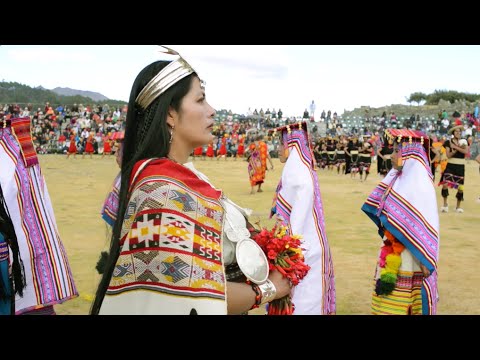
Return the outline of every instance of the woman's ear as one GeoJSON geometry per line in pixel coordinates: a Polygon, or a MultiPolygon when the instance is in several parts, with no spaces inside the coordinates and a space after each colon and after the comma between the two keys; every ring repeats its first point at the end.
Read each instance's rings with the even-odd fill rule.
{"type": "Polygon", "coordinates": [[[175,123],[177,116],[178,116],[176,111],[170,105],[167,114],[167,119],[166,121],[170,128],[174,128],[175,127],[175,123]]]}

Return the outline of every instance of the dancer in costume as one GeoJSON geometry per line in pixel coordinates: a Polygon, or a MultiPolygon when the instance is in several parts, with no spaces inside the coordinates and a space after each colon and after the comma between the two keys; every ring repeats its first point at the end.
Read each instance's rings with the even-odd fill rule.
{"type": "Polygon", "coordinates": [[[393,152],[393,140],[391,139],[384,139],[383,142],[383,146],[377,150],[378,166],[378,171],[382,176],[386,176],[386,175],[392,168],[392,163],[391,156],[393,152]]]}
{"type": "Polygon", "coordinates": [[[358,160],[359,162],[359,151],[361,147],[360,143],[358,142],[358,138],[355,134],[350,141],[345,151],[347,155],[346,162],[346,168],[345,175],[350,173],[352,178],[355,178],[356,173],[358,173],[359,169],[358,160]]]}
{"type": "Polygon", "coordinates": [[[443,205],[441,208],[441,212],[447,213],[449,209],[448,204],[449,188],[457,189],[456,198],[456,213],[462,213],[465,211],[461,207],[461,203],[464,199],[465,164],[465,158],[468,151],[468,145],[466,140],[461,138],[463,125],[453,127],[449,130],[449,134],[453,134],[453,137],[445,142],[444,145],[448,159],[447,165],[437,186],[442,186],[442,191],[443,205]]]}
{"type": "Polygon", "coordinates": [[[345,172],[346,160],[345,145],[340,141],[338,141],[336,147],[335,156],[336,162],[335,166],[337,167],[337,174],[342,174],[342,176],[345,172]]]}
{"type": "Polygon", "coordinates": [[[438,298],[437,277],[439,246],[439,221],[435,189],[428,156],[430,143],[428,136],[419,131],[388,129],[384,132],[393,145],[392,163],[394,167],[368,197],[362,209],[376,225],[382,241],[374,281],[372,301],[372,314],[405,315],[431,315],[436,314],[438,298]]]}
{"type": "Polygon", "coordinates": [[[370,169],[372,156],[371,153],[372,153],[371,146],[368,142],[364,141],[362,148],[359,151],[359,169],[360,181],[366,181],[368,176],[370,173],[370,169]],[[364,173],[366,177],[362,178],[364,173]]]}
{"type": "Polygon", "coordinates": [[[279,156],[281,162],[285,163],[274,201],[271,216],[275,216],[278,222],[286,225],[290,234],[301,234],[303,238],[302,247],[304,251],[305,261],[311,268],[306,276],[293,290],[294,315],[331,315],[336,313],[336,299],[334,275],[332,257],[325,229],[325,218],[317,174],[314,169],[313,154],[308,145],[307,123],[303,122],[275,129],[280,136],[279,156]]]}
{"type": "MultiPolygon", "coordinates": [[[[29,117],[0,120],[0,181],[1,195],[0,208],[1,226],[0,230],[9,250],[13,256],[13,261],[10,265],[14,279],[10,293],[16,295],[12,306],[12,314],[56,314],[53,306],[78,296],[65,250],[61,241],[45,180],[32,142],[29,117]]],[[[0,251],[5,254],[5,244],[0,251]]]]}
{"type": "Polygon", "coordinates": [[[255,194],[255,186],[257,186],[257,192],[264,192],[261,188],[262,184],[264,183],[267,169],[267,158],[270,163],[272,171],[274,167],[273,163],[269,154],[267,144],[263,140],[263,135],[257,135],[256,139],[249,147],[248,168],[248,172],[250,181],[251,189],[251,194],[255,194]]]}

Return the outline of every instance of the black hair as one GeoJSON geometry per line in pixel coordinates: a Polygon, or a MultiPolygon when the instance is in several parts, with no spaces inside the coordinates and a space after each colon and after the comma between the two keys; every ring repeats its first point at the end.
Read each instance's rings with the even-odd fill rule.
{"type": "Polygon", "coordinates": [[[157,61],[144,68],[138,75],[133,84],[129,100],[126,122],[125,134],[123,144],[123,153],[121,171],[121,184],[119,192],[119,204],[117,218],[113,227],[112,235],[108,257],[105,262],[104,272],[97,289],[91,312],[92,316],[98,314],[113,273],[115,265],[120,253],[120,235],[125,213],[129,198],[129,183],[133,167],[139,161],[145,159],[166,157],[170,147],[170,132],[166,121],[168,113],[170,107],[180,113],[182,101],[191,88],[192,80],[197,74],[193,73],[179,81],[159,96],[146,109],[142,109],[136,102],[137,96],[150,80],[160,72],[171,61],[157,61]]]}
{"type": "Polygon", "coordinates": [[[11,298],[11,285],[13,285],[13,292],[23,298],[23,291],[26,285],[25,269],[21,257],[20,250],[12,219],[11,219],[1,185],[0,186],[0,232],[3,236],[6,243],[7,243],[12,254],[13,261],[11,265],[12,275],[11,273],[12,280],[12,284],[4,284],[1,275],[0,277],[0,300],[5,300],[11,298]]]}

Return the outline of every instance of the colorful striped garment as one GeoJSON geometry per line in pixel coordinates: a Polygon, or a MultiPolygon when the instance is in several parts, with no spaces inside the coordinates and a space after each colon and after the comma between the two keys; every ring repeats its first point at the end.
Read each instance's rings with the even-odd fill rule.
{"type": "Polygon", "coordinates": [[[263,183],[265,179],[267,166],[267,159],[268,149],[266,143],[262,141],[258,141],[250,145],[250,150],[251,154],[248,163],[248,172],[251,186],[253,187],[263,183]]]}
{"type": "Polygon", "coordinates": [[[325,229],[325,221],[323,207],[317,174],[314,169],[312,152],[308,144],[308,136],[305,123],[299,131],[298,124],[293,124],[289,132],[286,127],[278,129],[283,135],[283,143],[288,145],[289,155],[284,167],[277,190],[272,211],[276,216],[278,221],[287,226],[291,234],[297,234],[303,237],[302,247],[304,251],[305,261],[311,268],[308,274],[293,290],[294,315],[332,315],[336,313],[336,295],[334,273],[332,257],[325,229]]]}
{"type": "MultiPolygon", "coordinates": [[[[374,291],[373,297],[372,310],[374,314],[416,314],[432,315],[436,313],[438,299],[437,280],[437,271],[439,248],[439,223],[436,194],[429,162],[423,141],[428,142],[426,134],[421,143],[417,141],[400,143],[399,147],[403,161],[403,169],[399,171],[393,168],[368,197],[362,209],[378,227],[380,236],[384,236],[384,229],[388,231],[407,248],[402,252],[402,261],[395,288],[391,294],[377,296],[374,291]],[[424,279],[420,267],[420,263],[430,270],[430,276],[424,279]]],[[[418,137],[416,133],[406,136],[418,137]]]]}
{"type": "MultiPolygon", "coordinates": [[[[12,129],[8,127],[0,130],[0,182],[8,208],[15,230],[23,263],[25,268],[26,286],[23,297],[17,296],[15,300],[15,314],[22,314],[32,310],[61,303],[78,295],[73,279],[67,256],[59,235],[54,214],[46,184],[36,157],[30,152],[25,153],[25,149],[33,149],[33,144],[27,144],[28,140],[26,134],[30,134],[30,130],[23,130],[21,139],[17,137],[12,129]]],[[[13,119],[12,124],[17,120],[13,119]]]]}
{"type": "Polygon", "coordinates": [[[109,225],[113,227],[117,217],[118,208],[119,204],[119,194],[121,182],[121,171],[116,177],[113,182],[112,189],[105,200],[102,209],[101,214],[104,221],[109,225]]]}

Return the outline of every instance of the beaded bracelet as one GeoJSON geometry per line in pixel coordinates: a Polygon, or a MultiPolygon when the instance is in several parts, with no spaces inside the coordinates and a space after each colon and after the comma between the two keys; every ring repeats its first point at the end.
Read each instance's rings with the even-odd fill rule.
{"type": "Polygon", "coordinates": [[[261,304],[262,298],[262,294],[258,285],[254,283],[249,280],[246,280],[246,283],[251,286],[256,295],[255,298],[255,302],[253,306],[249,309],[252,310],[258,308],[261,304]]]}

